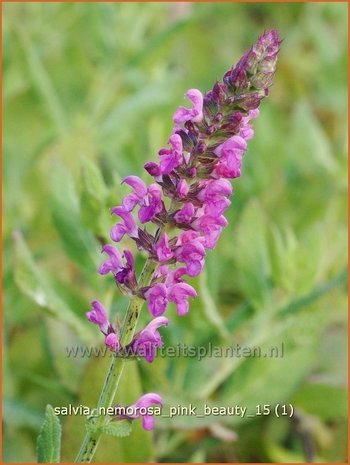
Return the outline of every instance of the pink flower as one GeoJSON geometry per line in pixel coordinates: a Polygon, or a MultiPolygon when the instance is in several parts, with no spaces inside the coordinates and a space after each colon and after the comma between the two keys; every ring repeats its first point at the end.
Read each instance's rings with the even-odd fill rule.
{"type": "Polygon", "coordinates": [[[107,313],[103,305],[98,301],[93,301],[91,304],[93,310],[86,313],[86,315],[90,322],[99,326],[100,331],[105,335],[105,343],[107,347],[114,351],[119,350],[120,346],[119,339],[113,327],[108,319],[107,313]]]}
{"type": "Polygon", "coordinates": [[[196,241],[201,242],[200,233],[197,231],[191,230],[187,230],[180,234],[177,240],[177,245],[182,245],[187,243],[191,243],[196,240],[196,241]]]}
{"type": "Polygon", "coordinates": [[[181,137],[175,133],[170,137],[169,142],[173,148],[170,149],[164,148],[159,151],[160,159],[160,170],[161,174],[167,174],[171,173],[174,169],[180,165],[183,160],[182,151],[183,150],[181,137]]]}
{"type": "Polygon", "coordinates": [[[254,131],[251,125],[247,123],[247,124],[242,125],[241,129],[240,130],[239,134],[245,141],[252,139],[254,135],[254,131]]]}
{"type": "Polygon", "coordinates": [[[156,243],[155,249],[158,259],[161,262],[166,262],[173,258],[174,254],[170,247],[169,246],[168,237],[166,233],[164,233],[157,244],[156,243]]]}
{"type": "Polygon", "coordinates": [[[230,182],[225,179],[218,179],[216,180],[210,180],[198,195],[198,199],[204,203],[205,213],[212,216],[220,216],[226,209],[231,203],[227,197],[232,196],[232,186],[230,182]]]}
{"type": "Polygon", "coordinates": [[[153,220],[156,215],[161,212],[163,207],[162,198],[162,192],[161,187],[157,184],[151,184],[147,190],[147,194],[143,200],[142,205],[139,211],[138,216],[141,223],[143,224],[153,220]]]}
{"type": "Polygon", "coordinates": [[[203,117],[203,95],[199,90],[195,89],[189,89],[186,94],[187,98],[192,102],[192,108],[188,109],[182,106],[177,109],[174,115],[173,120],[176,125],[190,121],[194,123],[198,123],[202,121],[203,117]]]}
{"type": "Polygon", "coordinates": [[[98,300],[91,302],[91,305],[93,310],[89,312],[86,313],[88,320],[94,324],[98,325],[101,331],[101,332],[106,334],[110,325],[108,318],[107,313],[104,307],[98,300]]]}
{"type": "Polygon", "coordinates": [[[181,283],[179,282],[184,282],[182,278],[183,275],[187,274],[187,270],[186,267],[180,267],[168,273],[166,277],[166,282],[167,286],[171,287],[174,284],[181,283]]]}
{"type": "Polygon", "coordinates": [[[157,163],[153,162],[147,162],[144,166],[145,170],[158,181],[161,180],[162,176],[161,175],[161,171],[160,167],[157,163]]]}
{"type": "Polygon", "coordinates": [[[155,317],[161,316],[165,312],[168,302],[167,293],[167,289],[164,283],[158,283],[149,288],[144,294],[148,304],[148,308],[151,314],[155,317]]]}
{"type": "Polygon", "coordinates": [[[225,142],[215,149],[214,153],[219,157],[219,161],[215,168],[213,173],[215,177],[232,178],[240,177],[241,173],[242,157],[247,147],[247,143],[242,137],[235,135],[225,141],[225,142]]]}
{"type": "Polygon", "coordinates": [[[158,330],[162,326],[167,326],[169,322],[168,318],[160,316],[154,319],[146,326],[143,330],[136,334],[133,340],[127,349],[131,349],[132,353],[144,357],[149,363],[153,362],[157,348],[162,347],[163,342],[158,330]]]}
{"type": "Polygon", "coordinates": [[[239,131],[239,136],[243,138],[246,141],[252,139],[254,135],[254,131],[252,127],[248,122],[252,119],[258,117],[260,112],[258,108],[248,111],[248,115],[242,118],[240,132],[239,131]]]}
{"type": "Polygon", "coordinates": [[[122,222],[116,225],[111,229],[110,234],[111,239],[115,242],[119,242],[123,238],[125,234],[129,235],[131,237],[138,237],[138,229],[135,221],[132,214],[128,211],[127,211],[122,207],[115,207],[112,209],[112,213],[122,218],[122,222]]]}
{"type": "MultiPolygon", "coordinates": [[[[162,209],[162,192],[160,186],[157,184],[152,184],[148,186],[139,178],[136,176],[128,176],[122,181],[133,188],[134,192],[126,196],[123,200],[123,206],[118,208],[122,208],[124,212],[128,212],[134,209],[135,205],[140,205],[140,209],[138,215],[141,223],[145,223],[151,221],[162,209]]],[[[117,209],[114,209],[113,212],[117,209]]]]}
{"type": "Polygon", "coordinates": [[[188,296],[193,298],[197,296],[195,289],[187,283],[181,282],[183,283],[177,283],[172,286],[169,291],[168,294],[169,301],[175,303],[177,310],[178,315],[183,316],[188,313],[189,307],[188,296]]]}
{"type": "Polygon", "coordinates": [[[178,197],[182,199],[185,198],[189,191],[189,187],[187,182],[183,179],[181,179],[178,184],[176,188],[176,193],[178,197]]]}
{"type": "Polygon", "coordinates": [[[214,248],[221,233],[223,228],[227,226],[228,223],[225,217],[222,215],[218,217],[214,217],[209,215],[203,215],[192,223],[192,225],[196,230],[201,232],[204,234],[204,238],[203,245],[207,248],[212,249],[214,248]]]}
{"type": "Polygon", "coordinates": [[[105,345],[110,349],[115,352],[117,352],[120,348],[120,343],[118,338],[116,334],[112,332],[105,337],[105,345]]]}
{"type": "Polygon", "coordinates": [[[167,265],[162,264],[160,265],[159,265],[154,274],[154,278],[156,279],[160,278],[164,278],[168,275],[170,271],[169,270],[169,266],[167,265]]]}
{"type": "Polygon", "coordinates": [[[175,254],[177,260],[186,264],[187,274],[192,277],[197,276],[201,271],[204,265],[204,257],[206,254],[205,250],[202,244],[198,240],[190,243],[185,243],[181,246],[176,249],[175,254]]]}
{"type": "Polygon", "coordinates": [[[126,211],[132,211],[136,205],[141,203],[145,197],[147,193],[147,187],[145,183],[137,176],[129,176],[124,178],[122,182],[127,184],[133,188],[134,192],[124,197],[122,205],[126,211]]]}
{"type": "MultiPolygon", "coordinates": [[[[142,417],[142,425],[145,430],[152,430],[154,427],[154,411],[153,406],[158,405],[163,406],[163,401],[161,396],[155,393],[148,393],[140,397],[137,402],[131,405],[125,409],[128,413],[127,414],[123,413],[120,415],[117,415],[116,419],[123,419],[127,418],[133,420],[142,417]]],[[[118,408],[123,412],[124,410],[122,407],[116,406],[114,410],[118,410],[118,408]]]]}
{"type": "Polygon", "coordinates": [[[195,213],[195,209],[192,203],[187,203],[174,215],[174,219],[175,219],[177,223],[184,224],[189,224],[191,221],[195,213]]]}
{"type": "Polygon", "coordinates": [[[135,272],[135,260],[133,255],[131,251],[125,249],[124,254],[125,260],[126,262],[122,269],[115,274],[115,279],[119,284],[123,284],[130,289],[134,289],[137,285],[137,282],[135,272]]]}
{"type": "Polygon", "coordinates": [[[102,251],[108,255],[109,259],[105,260],[100,266],[98,270],[98,274],[104,275],[110,272],[116,273],[122,269],[123,265],[122,258],[120,253],[118,249],[112,245],[107,244],[103,246],[102,251]]]}

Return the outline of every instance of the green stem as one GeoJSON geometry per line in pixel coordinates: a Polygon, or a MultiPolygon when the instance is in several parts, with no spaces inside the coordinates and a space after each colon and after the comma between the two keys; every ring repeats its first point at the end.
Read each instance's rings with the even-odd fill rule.
{"type": "MultiPolygon", "coordinates": [[[[106,409],[112,406],[114,399],[123,371],[125,360],[121,358],[113,357],[109,370],[105,379],[104,385],[101,392],[97,407],[97,412],[100,412],[102,407],[106,409]]],[[[105,416],[99,415],[96,420],[94,426],[94,431],[87,432],[84,439],[79,452],[74,463],[81,463],[85,462],[90,463],[97,449],[102,433],[102,428],[108,420],[105,416]]],[[[139,316],[144,300],[137,296],[133,296],[130,301],[128,307],[121,332],[120,343],[123,348],[132,341],[136,328],[139,316]]],[[[156,262],[147,259],[139,281],[139,286],[142,287],[149,285],[156,267],[156,262]]]]}

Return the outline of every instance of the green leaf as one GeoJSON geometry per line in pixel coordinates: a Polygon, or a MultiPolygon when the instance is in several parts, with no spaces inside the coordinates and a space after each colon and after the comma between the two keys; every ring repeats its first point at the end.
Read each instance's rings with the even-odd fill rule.
{"type": "MultiPolygon", "coordinates": [[[[236,365],[236,369],[228,379],[222,389],[221,402],[229,404],[234,401],[238,405],[243,405],[247,407],[248,413],[255,414],[255,405],[283,403],[296,391],[302,379],[310,370],[317,357],[317,349],[321,335],[329,320],[329,313],[326,309],[318,310],[317,316],[307,308],[297,316],[290,316],[279,322],[270,321],[252,341],[248,336],[246,343],[241,345],[247,347],[261,347],[261,354],[272,354],[271,349],[283,343],[283,353],[279,352],[279,357],[275,357],[263,355],[262,357],[236,358],[229,360],[232,365],[236,365]],[[281,370],[283,370],[283,375],[281,378],[281,370]]],[[[242,419],[233,416],[229,424],[236,424],[242,419]]]]}
{"type": "Polygon", "coordinates": [[[15,282],[19,289],[27,296],[33,300],[36,304],[44,309],[51,315],[70,326],[84,342],[89,343],[93,340],[91,334],[90,329],[81,321],[61,298],[56,293],[48,281],[45,273],[40,270],[36,264],[28,247],[20,233],[17,231],[13,234],[14,240],[15,261],[14,272],[14,276],[15,282]]]}
{"type": "Polygon", "coordinates": [[[269,281],[270,269],[267,250],[266,239],[267,234],[266,229],[266,219],[264,215],[263,208],[255,198],[249,202],[242,214],[237,231],[235,254],[235,258],[236,266],[239,271],[237,278],[238,284],[248,299],[256,309],[266,306],[270,296],[270,285],[269,281]]]}
{"type": "Polygon", "coordinates": [[[111,226],[111,215],[109,214],[109,210],[106,206],[107,189],[100,171],[96,165],[87,158],[82,161],[82,190],[80,199],[81,201],[81,210],[82,224],[87,228],[93,231],[96,235],[104,237],[108,232],[111,226]]]}
{"type": "Polygon", "coordinates": [[[210,323],[217,329],[220,335],[224,338],[228,338],[229,334],[225,326],[225,323],[209,290],[208,282],[208,272],[204,269],[199,278],[200,292],[200,296],[203,303],[203,308],[204,314],[208,321],[210,323]]]}
{"type": "Polygon", "coordinates": [[[60,382],[66,388],[75,393],[79,390],[80,378],[84,364],[84,357],[67,357],[67,348],[78,347],[79,342],[71,329],[56,319],[48,317],[45,322],[47,331],[46,336],[48,352],[52,360],[52,364],[56,371],[56,380],[60,382]]]}
{"type": "Polygon", "coordinates": [[[58,133],[62,136],[65,132],[67,128],[67,118],[62,104],[55,89],[50,76],[40,58],[40,53],[37,47],[31,40],[30,36],[26,34],[24,28],[16,26],[16,31],[23,47],[28,64],[29,75],[34,85],[38,91],[43,102],[47,109],[48,116],[51,117],[56,126],[58,133]]]}
{"type": "Polygon", "coordinates": [[[83,185],[88,193],[99,202],[103,201],[105,197],[107,192],[105,184],[102,176],[100,171],[94,163],[89,159],[85,158],[82,163],[82,173],[83,185]]]}
{"type": "Polygon", "coordinates": [[[291,119],[291,126],[289,136],[293,143],[289,145],[288,153],[290,157],[291,163],[296,164],[299,170],[301,169],[306,172],[315,172],[315,170],[325,169],[330,173],[335,173],[337,166],[337,161],[332,152],[332,148],[329,140],[322,126],[319,122],[311,108],[309,103],[302,100],[295,104],[294,113],[291,119]],[[299,136],[303,133],[303,137],[299,136]]]}
{"type": "Polygon", "coordinates": [[[335,386],[326,385],[317,383],[318,384],[310,384],[306,385],[296,393],[291,402],[298,407],[303,409],[306,412],[317,416],[327,421],[338,420],[342,418],[346,419],[347,393],[346,389],[335,386]]]}
{"type": "Polygon", "coordinates": [[[47,405],[46,410],[45,419],[37,440],[37,455],[38,463],[59,463],[60,461],[61,428],[59,419],[55,414],[53,409],[51,405],[47,405]]]}
{"type": "Polygon", "coordinates": [[[132,422],[128,420],[122,420],[120,421],[112,421],[103,427],[102,430],[105,433],[112,436],[119,437],[124,437],[128,436],[131,432],[132,428],[132,422]]]}
{"type": "Polygon", "coordinates": [[[81,213],[79,200],[71,173],[61,164],[56,164],[52,171],[51,180],[51,203],[53,219],[54,224],[60,236],[64,248],[69,257],[76,262],[79,267],[88,274],[94,274],[98,265],[98,253],[99,247],[97,242],[94,238],[92,232],[87,229],[82,223],[81,213]]]}
{"type": "Polygon", "coordinates": [[[280,230],[275,227],[271,227],[271,236],[269,239],[269,245],[272,276],[276,284],[281,287],[293,297],[304,294],[311,289],[320,273],[323,257],[322,252],[324,249],[319,228],[316,225],[307,229],[304,233],[297,238],[296,233],[291,229],[280,230]]]}

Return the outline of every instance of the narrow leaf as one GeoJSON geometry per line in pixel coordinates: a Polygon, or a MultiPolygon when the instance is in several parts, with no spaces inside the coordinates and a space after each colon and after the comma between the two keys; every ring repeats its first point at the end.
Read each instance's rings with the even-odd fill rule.
{"type": "Polygon", "coordinates": [[[209,322],[215,327],[223,338],[229,338],[229,333],[225,327],[225,323],[209,290],[209,287],[207,282],[208,274],[205,269],[201,274],[199,279],[200,291],[200,295],[203,303],[203,307],[204,313],[209,322]]]}
{"type": "Polygon", "coordinates": [[[62,164],[55,164],[51,177],[51,202],[53,221],[57,231],[60,236],[64,248],[69,257],[79,266],[82,271],[86,271],[87,275],[94,274],[98,265],[98,254],[99,246],[92,233],[82,223],[80,204],[75,184],[71,174],[62,164]]]}
{"type": "Polygon", "coordinates": [[[73,328],[81,339],[83,341],[89,344],[92,340],[89,329],[73,312],[68,306],[56,293],[47,279],[45,274],[37,266],[28,247],[20,233],[17,230],[14,234],[15,261],[14,272],[14,276],[15,282],[21,291],[35,302],[39,306],[45,309],[53,316],[73,328]]]}
{"type": "Polygon", "coordinates": [[[45,419],[38,437],[37,442],[37,457],[38,463],[59,463],[60,459],[61,428],[60,422],[58,418],[55,414],[53,409],[51,405],[47,405],[46,410],[45,419]]]}

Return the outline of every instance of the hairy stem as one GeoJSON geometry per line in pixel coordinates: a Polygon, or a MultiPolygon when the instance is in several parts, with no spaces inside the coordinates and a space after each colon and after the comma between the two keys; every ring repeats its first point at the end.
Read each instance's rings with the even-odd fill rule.
{"type": "MultiPolygon", "coordinates": [[[[122,375],[125,362],[122,358],[113,357],[112,361],[107,374],[99,399],[97,407],[97,414],[104,408],[106,409],[112,406],[117,389],[122,375]]],[[[104,415],[98,415],[95,421],[93,431],[87,431],[79,452],[75,460],[76,463],[91,462],[98,446],[102,433],[102,428],[108,420],[104,415]]],[[[143,306],[144,300],[137,296],[133,296],[129,303],[121,333],[120,341],[123,348],[132,341],[136,328],[140,312],[143,306]]],[[[157,264],[153,261],[148,259],[141,274],[138,286],[143,287],[149,285],[157,264]]]]}

